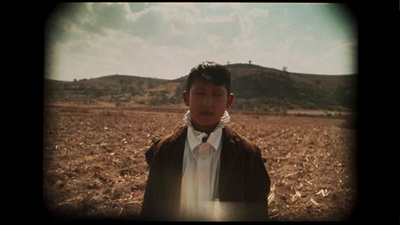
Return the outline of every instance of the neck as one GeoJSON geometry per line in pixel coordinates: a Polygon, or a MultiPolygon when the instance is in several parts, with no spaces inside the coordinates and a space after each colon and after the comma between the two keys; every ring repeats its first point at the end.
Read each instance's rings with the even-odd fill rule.
{"type": "Polygon", "coordinates": [[[197,124],[193,121],[192,120],[192,125],[195,130],[205,133],[208,135],[210,135],[215,129],[218,125],[218,123],[214,124],[215,125],[206,126],[202,126],[198,124],[197,124]]]}

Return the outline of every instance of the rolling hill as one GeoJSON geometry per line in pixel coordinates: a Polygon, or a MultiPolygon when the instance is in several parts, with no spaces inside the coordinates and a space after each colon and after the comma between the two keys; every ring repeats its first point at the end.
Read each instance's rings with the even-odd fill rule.
{"type": "MultiPolygon", "coordinates": [[[[227,66],[232,76],[232,91],[236,95],[232,109],[255,110],[276,110],[299,109],[346,110],[355,110],[357,94],[357,75],[322,75],[293,73],[256,65],[246,64],[232,64],[227,66]]],[[[82,104],[96,104],[102,102],[114,103],[118,105],[166,105],[182,103],[181,94],[185,87],[187,75],[174,80],[168,80],[125,75],[110,75],[102,77],[69,82],[44,79],[44,96],[45,102],[70,102],[82,104]]]]}

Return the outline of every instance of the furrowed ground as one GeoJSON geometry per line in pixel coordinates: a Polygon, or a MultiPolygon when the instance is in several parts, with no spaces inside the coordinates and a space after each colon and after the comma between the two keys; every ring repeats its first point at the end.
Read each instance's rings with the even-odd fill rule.
{"type": "MultiPolygon", "coordinates": [[[[152,140],[165,136],[181,125],[185,110],[138,110],[104,107],[60,106],[46,106],[44,122],[43,177],[43,196],[44,204],[50,214],[64,218],[74,217],[135,219],[140,211],[148,174],[148,170],[144,155],[152,140]]],[[[356,153],[356,131],[353,123],[345,117],[341,118],[308,116],[283,116],[236,112],[230,112],[231,116],[230,126],[235,130],[257,144],[262,151],[262,156],[267,160],[265,164],[271,179],[271,192],[269,198],[270,219],[277,221],[308,221],[345,220],[351,215],[357,200],[357,173],[355,165],[356,153]]]]}

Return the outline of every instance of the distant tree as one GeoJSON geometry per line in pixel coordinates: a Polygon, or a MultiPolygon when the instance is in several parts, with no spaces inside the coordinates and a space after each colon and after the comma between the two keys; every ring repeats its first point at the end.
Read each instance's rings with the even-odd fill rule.
{"type": "Polygon", "coordinates": [[[123,85],[120,89],[120,93],[123,94],[121,93],[125,93],[129,91],[129,87],[125,85],[123,85]]]}
{"type": "Polygon", "coordinates": [[[283,66],[282,71],[287,72],[288,68],[289,67],[283,66]]]}
{"type": "Polygon", "coordinates": [[[129,87],[129,91],[131,94],[131,96],[133,96],[137,94],[138,94],[138,93],[135,88],[136,87],[131,87],[133,86],[129,87]]]}
{"type": "Polygon", "coordinates": [[[155,86],[152,82],[148,82],[148,88],[155,88],[155,86]]]}
{"type": "Polygon", "coordinates": [[[93,97],[97,98],[102,96],[102,94],[103,94],[101,90],[97,90],[93,92],[93,97]]]}
{"type": "Polygon", "coordinates": [[[143,87],[141,86],[144,84],[143,80],[139,80],[137,83],[137,85],[139,88],[139,90],[142,90],[143,87]]]}

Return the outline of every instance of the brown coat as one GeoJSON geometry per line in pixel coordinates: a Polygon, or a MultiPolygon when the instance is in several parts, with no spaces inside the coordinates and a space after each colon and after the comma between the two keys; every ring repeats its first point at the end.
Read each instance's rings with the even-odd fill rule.
{"type": "MultiPolygon", "coordinates": [[[[256,145],[237,133],[227,126],[223,129],[219,181],[219,198],[222,203],[228,203],[229,220],[264,220],[268,218],[268,203],[267,198],[270,191],[270,179],[261,157],[261,151],[256,145]]],[[[153,220],[176,220],[179,212],[181,180],[182,176],[183,155],[187,132],[187,126],[182,126],[172,134],[154,143],[146,153],[146,159],[150,169],[141,212],[141,218],[153,220]]]]}

